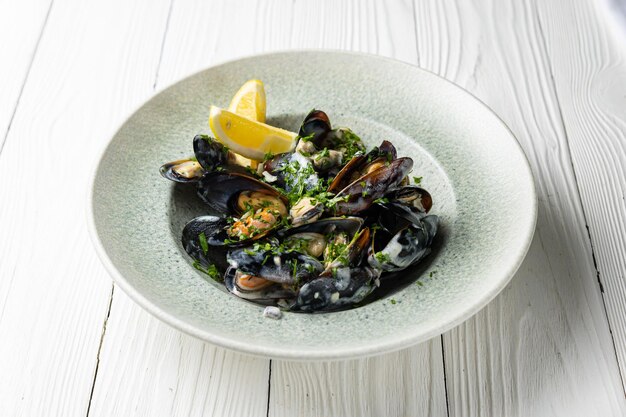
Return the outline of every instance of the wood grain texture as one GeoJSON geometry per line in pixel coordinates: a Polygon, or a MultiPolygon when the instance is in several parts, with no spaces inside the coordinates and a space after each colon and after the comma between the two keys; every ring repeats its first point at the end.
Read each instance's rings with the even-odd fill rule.
{"type": "Polygon", "coordinates": [[[0,164],[0,416],[44,415],[153,416],[259,416],[446,415],[446,383],[450,416],[626,416],[626,405],[596,273],[603,284],[606,307],[622,369],[626,365],[624,201],[625,59],[617,41],[602,30],[603,11],[583,0],[542,2],[535,0],[473,0],[329,1],[279,0],[246,2],[173,0],[98,3],[55,0],[48,16],[49,1],[0,2],[0,142],[12,120],[0,164]],[[469,89],[497,112],[517,135],[531,162],[540,198],[539,228],[526,261],[508,288],[483,311],[446,335],[433,341],[392,354],[360,360],[313,364],[272,361],[252,358],[225,351],[177,332],[145,313],[117,289],[111,301],[111,282],[93,252],[83,223],[85,172],[91,170],[92,157],[132,108],[169,83],[209,65],[255,53],[304,47],[341,49],[371,52],[417,63],[469,89]],[[595,271],[586,220],[598,266],[595,271]]]}
{"type": "Polygon", "coordinates": [[[52,9],[0,159],[0,254],[0,336],[0,416],[85,416],[88,406],[104,320],[109,306],[111,282],[93,251],[85,226],[86,180],[100,143],[107,139],[126,112],[151,93],[153,72],[159,55],[159,41],[162,35],[169,3],[146,1],[123,5],[123,1],[100,3],[56,0],[52,9]]]}
{"type": "Polygon", "coordinates": [[[0,40],[2,40],[2,47],[0,53],[0,77],[0,152],[1,152],[20,97],[31,67],[38,43],[44,30],[46,21],[51,5],[51,0],[26,0],[18,2],[0,2],[0,40]]]}
{"type": "Polygon", "coordinates": [[[100,365],[89,415],[109,417],[139,415],[154,416],[266,416],[269,373],[269,361],[247,356],[217,348],[180,332],[164,324],[144,311],[118,289],[114,297],[100,359],[100,365]]]}
{"type": "Polygon", "coordinates": [[[447,416],[441,344],[439,337],[435,340],[393,353],[370,358],[337,362],[296,363],[292,362],[273,361],[269,416],[339,416],[384,416],[388,417],[401,416],[447,416]]]}
{"type": "Polygon", "coordinates": [[[539,23],[542,29],[563,119],[565,125],[577,180],[597,263],[598,279],[602,284],[604,298],[622,374],[622,383],[626,381],[626,156],[626,48],[626,32],[610,35],[606,27],[593,23],[609,21],[606,9],[593,6],[604,7],[604,2],[537,2],[539,23]],[[564,14],[559,11],[566,8],[572,11],[564,14]]]}
{"type": "MultiPolygon", "coordinates": [[[[621,416],[626,412],[609,331],[597,281],[583,214],[568,148],[567,138],[550,74],[549,60],[538,23],[536,5],[530,1],[483,1],[465,2],[416,1],[416,17],[421,65],[438,73],[469,89],[498,113],[514,132],[525,150],[534,173],[539,197],[539,215],[536,235],[528,257],[507,289],[484,310],[444,337],[450,416],[516,416],[539,415],[578,416],[621,416]]],[[[551,19],[571,12],[564,4],[551,19]]]]}
{"type": "MultiPolygon", "coordinates": [[[[153,318],[125,295],[122,291],[116,289],[103,341],[99,370],[95,383],[89,416],[127,416],[131,415],[162,416],[266,416],[267,409],[270,360],[255,358],[224,350],[182,333],[153,318]]],[[[152,47],[162,47],[162,53],[158,64],[154,63],[153,72],[147,76],[152,82],[155,90],[161,89],[182,77],[215,63],[254,53],[252,44],[248,47],[242,41],[255,39],[255,7],[233,8],[233,3],[220,1],[202,2],[175,2],[170,5],[166,27],[160,38],[153,41],[152,47]],[[214,19],[218,16],[238,15],[238,25],[229,24],[224,19],[214,19]]]]}
{"type": "MultiPolygon", "coordinates": [[[[445,390],[441,356],[441,340],[437,339],[404,351],[363,360],[309,364],[273,361],[269,410],[269,416],[392,416],[417,415],[446,416],[445,390]]],[[[273,12],[265,11],[261,20],[263,37],[269,41],[266,47],[271,49],[314,48],[342,49],[380,54],[413,63],[417,62],[417,46],[414,35],[413,4],[407,1],[381,3],[372,1],[364,2],[349,1],[343,2],[326,1],[316,2],[296,1],[293,6],[292,16],[284,15],[288,12],[274,6],[273,12]],[[281,21],[290,21],[289,37],[281,36],[281,21]]]]}
{"type": "MultiPolygon", "coordinates": [[[[104,340],[100,366],[90,415],[126,415],[130,410],[147,415],[214,415],[265,415],[267,411],[267,377],[269,361],[258,359],[251,360],[234,353],[225,354],[221,349],[210,346],[176,332],[157,322],[118,292],[115,296],[104,340]],[[231,375],[217,385],[216,377],[200,379],[191,371],[178,370],[185,363],[199,364],[202,374],[231,375]],[[232,396],[232,389],[243,385],[247,387],[247,401],[232,396]],[[147,369],[161,376],[158,380],[143,377],[147,369]],[[174,359],[183,354],[180,360],[161,360],[162,350],[174,359]],[[146,354],[145,340],[158,347],[146,354]],[[142,338],[133,337],[137,330],[146,327],[142,338]],[[175,386],[179,387],[178,392],[187,394],[182,396],[168,390],[175,386]],[[206,360],[206,356],[224,358],[217,362],[206,360]],[[155,389],[168,395],[152,396],[155,389]],[[243,414],[240,406],[248,407],[243,414]]],[[[326,4],[321,11],[306,2],[260,2],[243,7],[233,2],[173,2],[156,87],[161,88],[183,76],[215,63],[255,53],[294,48],[323,46],[341,49],[352,48],[365,51],[373,45],[371,25],[374,19],[390,18],[392,10],[382,15],[377,14],[373,3],[369,3],[364,15],[353,17],[354,4],[340,12],[326,4]],[[216,16],[238,16],[237,26],[222,19],[214,19],[210,25],[203,24],[216,16]],[[323,22],[326,42],[318,45],[320,29],[316,22],[323,22]]],[[[273,362],[277,370],[272,375],[272,386],[280,386],[287,380],[300,380],[314,392],[330,394],[321,413],[339,410],[340,394],[351,395],[359,391],[363,382],[351,376],[356,368],[373,379],[385,377],[390,395],[383,391],[376,396],[364,393],[341,406],[351,416],[353,407],[374,411],[387,408],[395,413],[410,410],[431,410],[433,415],[445,414],[445,395],[440,340],[404,352],[372,360],[314,366],[273,362]],[[325,378],[333,378],[343,375],[332,394],[319,383],[325,378]],[[318,383],[311,385],[311,377],[318,383]]],[[[378,24],[382,28],[379,36],[384,46],[375,48],[413,61],[417,55],[413,36],[409,37],[408,42],[399,37],[407,30],[412,33],[411,3],[401,3],[408,20],[401,25],[378,24]]],[[[280,400],[270,403],[270,415],[280,415],[307,405],[299,395],[283,395],[273,390],[280,400]]],[[[302,388],[292,384],[294,391],[302,388]]]]}

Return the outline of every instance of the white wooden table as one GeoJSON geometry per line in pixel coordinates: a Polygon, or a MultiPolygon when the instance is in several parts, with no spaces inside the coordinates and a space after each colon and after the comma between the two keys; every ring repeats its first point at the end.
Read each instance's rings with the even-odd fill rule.
{"type": "Polygon", "coordinates": [[[106,0],[0,0],[0,416],[626,416],[626,41],[601,0],[454,0],[346,1],[106,0]],[[453,330],[422,345],[379,357],[336,363],[292,363],[248,357],[223,350],[187,336],[151,317],[114,286],[93,251],[85,226],[85,182],[94,157],[129,112],[160,89],[193,72],[216,63],[261,52],[296,48],[331,48],[372,52],[415,64],[439,74],[471,91],[499,114],[515,133],[530,160],[539,193],[539,217],[536,235],[527,259],[507,289],[481,312],[453,330]]]}

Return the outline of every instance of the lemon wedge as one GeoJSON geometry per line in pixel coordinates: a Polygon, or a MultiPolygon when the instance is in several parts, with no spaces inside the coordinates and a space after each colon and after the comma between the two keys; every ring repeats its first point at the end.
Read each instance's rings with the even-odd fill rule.
{"type": "Polygon", "coordinates": [[[234,152],[256,161],[262,161],[267,153],[278,154],[292,151],[295,147],[297,134],[292,132],[249,119],[242,116],[211,105],[209,119],[209,126],[218,140],[234,152]]]}
{"type": "Polygon", "coordinates": [[[263,123],[266,121],[266,99],[264,85],[259,79],[252,79],[243,84],[233,98],[228,109],[230,112],[235,113],[249,119],[263,123]]]}

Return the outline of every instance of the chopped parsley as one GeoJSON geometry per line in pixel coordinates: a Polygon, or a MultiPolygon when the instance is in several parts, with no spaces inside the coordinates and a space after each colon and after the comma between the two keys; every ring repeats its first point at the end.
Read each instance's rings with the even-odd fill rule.
{"type": "Polygon", "coordinates": [[[309,142],[314,138],[315,134],[313,132],[312,134],[305,136],[297,136],[299,137],[295,139],[297,140],[302,140],[304,142],[309,142]]]}
{"type": "Polygon", "coordinates": [[[203,252],[206,255],[208,252],[208,244],[206,236],[204,232],[202,232],[198,235],[198,239],[203,252]]]}
{"type": "Polygon", "coordinates": [[[374,254],[375,259],[380,263],[382,264],[385,263],[390,263],[391,261],[391,259],[389,255],[385,253],[381,252],[378,252],[374,254]]]}
{"type": "Polygon", "coordinates": [[[419,176],[421,177],[415,177],[414,175],[413,180],[416,185],[422,184],[421,183],[423,177],[419,176]]]}
{"type": "Polygon", "coordinates": [[[316,160],[326,157],[330,156],[330,152],[327,147],[324,147],[322,151],[318,152],[315,157],[316,160]]]}
{"type": "Polygon", "coordinates": [[[394,305],[398,302],[393,298],[391,300],[390,298],[390,302],[393,306],[394,305]]]}
{"type": "Polygon", "coordinates": [[[361,139],[353,132],[349,129],[345,129],[343,133],[343,147],[345,148],[344,155],[344,160],[350,160],[356,153],[364,151],[365,148],[361,139]]]}
{"type": "Polygon", "coordinates": [[[205,268],[201,265],[199,261],[195,260],[193,264],[193,267],[198,270],[206,274],[212,279],[218,282],[222,282],[223,278],[216,266],[212,264],[205,268]]]}

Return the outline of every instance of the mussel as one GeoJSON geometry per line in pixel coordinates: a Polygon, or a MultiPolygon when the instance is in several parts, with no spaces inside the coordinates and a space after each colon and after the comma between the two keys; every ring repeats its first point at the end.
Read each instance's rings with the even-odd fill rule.
{"type": "Polygon", "coordinates": [[[316,137],[320,137],[332,130],[329,118],[326,113],[320,110],[312,109],[305,118],[299,130],[299,137],[308,137],[315,142],[316,137]]]}
{"type": "Polygon", "coordinates": [[[159,171],[163,177],[172,181],[180,183],[197,183],[204,173],[202,166],[195,160],[190,158],[170,162],[161,166],[159,171]]]}
{"type": "Polygon", "coordinates": [[[339,171],[330,184],[327,191],[333,193],[337,193],[359,178],[387,165],[397,158],[397,153],[395,147],[388,141],[383,141],[380,146],[374,148],[366,154],[357,154],[339,171]]]}
{"type": "Polygon", "coordinates": [[[277,211],[282,217],[287,215],[288,200],[270,185],[242,172],[219,171],[205,174],[199,181],[198,194],[205,203],[218,212],[239,216],[254,208],[267,208],[277,211]]]}
{"type": "Polygon", "coordinates": [[[335,214],[340,215],[352,215],[357,214],[367,209],[378,199],[382,197],[391,189],[396,188],[409,172],[414,164],[411,158],[399,158],[359,178],[347,186],[338,193],[336,197],[338,201],[335,207],[335,214]]]}
{"type": "Polygon", "coordinates": [[[291,285],[305,282],[315,277],[322,271],[323,267],[321,263],[315,258],[297,251],[283,251],[274,247],[269,247],[261,246],[257,248],[240,248],[230,250],[227,255],[227,260],[230,266],[235,268],[242,273],[274,282],[291,285]]]}
{"type": "Polygon", "coordinates": [[[415,207],[419,212],[428,213],[432,207],[433,203],[430,193],[421,187],[414,185],[406,185],[393,190],[386,194],[385,197],[389,202],[399,203],[415,207]]]}
{"type": "Polygon", "coordinates": [[[287,192],[291,192],[298,190],[305,192],[309,191],[317,187],[319,182],[319,178],[314,168],[311,160],[298,152],[286,153],[277,155],[263,163],[263,172],[266,172],[276,179],[271,183],[282,188],[287,192]]]}
{"type": "Polygon", "coordinates": [[[189,183],[198,182],[205,173],[214,171],[228,167],[232,170],[233,169],[243,168],[246,164],[247,160],[231,152],[224,146],[215,139],[203,134],[197,134],[193,140],[194,158],[184,159],[170,162],[161,166],[160,171],[161,175],[170,180],[181,183],[189,183]]]}
{"type": "Polygon", "coordinates": [[[271,305],[275,304],[277,300],[286,300],[295,298],[296,293],[288,286],[284,286],[271,281],[244,273],[233,267],[229,267],[224,276],[224,282],[227,289],[235,295],[241,298],[254,301],[260,303],[271,305]]]}
{"type": "Polygon", "coordinates": [[[345,234],[347,243],[359,230],[364,222],[361,218],[353,217],[347,217],[343,218],[328,218],[304,225],[281,230],[276,234],[279,238],[283,239],[288,247],[303,250],[309,254],[319,258],[322,254],[326,260],[325,252],[331,240],[341,234],[345,234]]]}
{"type": "Polygon", "coordinates": [[[193,147],[195,156],[198,162],[206,172],[214,172],[218,167],[226,166],[229,159],[229,153],[228,149],[214,139],[206,135],[199,134],[194,137],[193,142],[193,147]]]}
{"type": "Polygon", "coordinates": [[[183,247],[190,257],[196,261],[205,268],[215,265],[222,272],[226,270],[227,264],[225,257],[227,251],[224,247],[226,238],[226,233],[225,229],[228,224],[227,220],[223,218],[214,216],[200,216],[192,220],[185,225],[182,235],[182,243],[183,247]]]}
{"type": "Polygon", "coordinates": [[[430,247],[438,229],[438,217],[434,215],[429,215],[419,218],[415,217],[408,220],[400,213],[397,223],[390,228],[384,228],[376,232],[372,242],[368,256],[368,264],[372,267],[385,272],[398,271],[406,268],[416,263],[430,253],[430,247]]]}
{"type": "Polygon", "coordinates": [[[290,209],[289,213],[293,226],[297,226],[313,222],[319,219],[323,214],[325,209],[324,205],[312,197],[306,197],[306,196],[299,199],[290,209]]]}
{"type": "Polygon", "coordinates": [[[353,268],[346,267],[338,269],[334,277],[321,277],[304,284],[300,289],[295,303],[290,306],[291,310],[297,311],[310,312],[331,311],[353,306],[353,305],[362,301],[374,290],[380,276],[380,270],[365,266],[353,268]]]}

